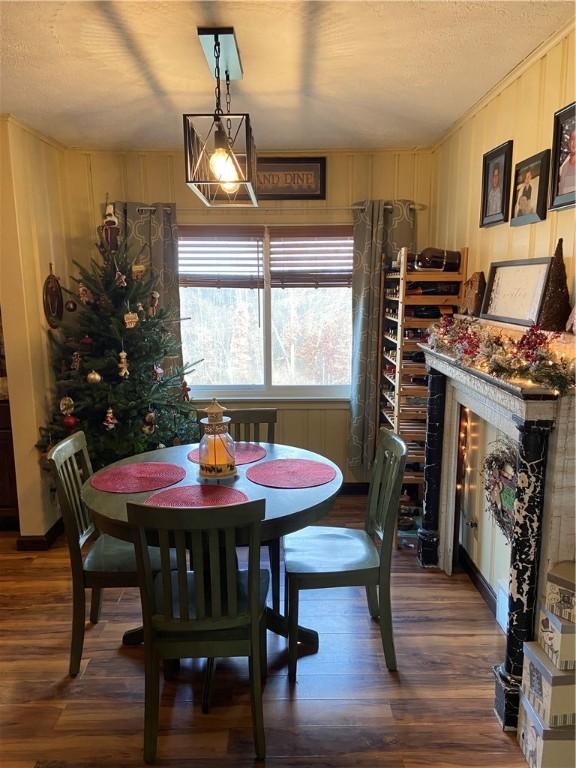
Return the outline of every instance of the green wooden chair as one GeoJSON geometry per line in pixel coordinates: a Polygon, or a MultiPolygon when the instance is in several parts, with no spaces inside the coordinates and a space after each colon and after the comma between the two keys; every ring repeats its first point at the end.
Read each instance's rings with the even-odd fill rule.
{"type": "Polygon", "coordinates": [[[284,554],[286,574],[286,607],[289,629],[289,679],[292,683],[296,681],[299,590],[351,586],[365,586],[370,614],[373,619],[379,619],[383,648],[388,669],[394,671],[396,667],[390,600],[390,569],[395,527],[407,450],[403,441],[390,431],[382,430],[379,435],[376,454],[372,470],[364,530],[334,527],[312,526],[284,537],[284,554]],[[382,538],[380,548],[374,542],[375,534],[382,538]]]}
{"type": "MultiPolygon", "coordinates": [[[[228,409],[225,415],[231,418],[229,431],[235,441],[258,442],[262,441],[273,444],[275,440],[275,426],[277,422],[277,409],[271,408],[255,408],[251,409],[228,409]]],[[[272,604],[273,610],[279,613],[280,609],[280,574],[281,544],[279,539],[268,541],[261,543],[268,548],[270,565],[272,588],[272,604]]]]}
{"type": "Polygon", "coordinates": [[[208,657],[202,709],[207,710],[215,657],[247,656],[249,660],[255,747],[257,757],[264,760],[265,748],[262,702],[262,674],[266,667],[266,641],[265,607],[269,581],[269,571],[260,569],[260,523],[265,515],[265,501],[259,500],[226,507],[185,509],[158,508],[127,503],[128,520],[134,528],[144,627],[145,681],[144,759],[148,764],[156,759],[159,706],[159,676],[160,660],[208,657]],[[236,557],[236,541],[240,530],[248,540],[248,571],[239,570],[236,557]],[[147,544],[150,540],[159,541],[162,569],[154,576],[147,544]],[[170,547],[175,547],[177,568],[171,571],[170,547]]]}
{"type": "Polygon", "coordinates": [[[98,623],[101,609],[102,589],[108,587],[137,587],[138,583],[134,545],[103,534],[99,535],[81,499],[80,492],[82,485],[93,473],[84,433],[77,432],[61,441],[50,450],[47,457],[54,473],[59,503],[63,519],[70,557],[72,576],[73,604],[72,631],[69,674],[75,677],[79,671],[83,648],[85,625],[85,589],[92,589],[90,615],[90,623],[98,623]],[[82,552],[83,544],[97,535],[85,557],[82,552]]]}

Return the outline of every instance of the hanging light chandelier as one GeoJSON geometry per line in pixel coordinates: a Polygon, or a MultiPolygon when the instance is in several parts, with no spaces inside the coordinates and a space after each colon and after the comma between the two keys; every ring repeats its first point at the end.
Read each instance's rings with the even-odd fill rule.
{"type": "Polygon", "coordinates": [[[230,79],[242,79],[242,70],[233,28],[212,29],[199,29],[198,32],[209,66],[213,64],[214,77],[216,81],[214,113],[205,114],[183,114],[186,183],[205,205],[212,207],[258,207],[255,191],[256,179],[256,155],[249,114],[243,113],[231,113],[230,79]],[[226,113],[222,107],[221,68],[223,64],[224,71],[226,113]]]}

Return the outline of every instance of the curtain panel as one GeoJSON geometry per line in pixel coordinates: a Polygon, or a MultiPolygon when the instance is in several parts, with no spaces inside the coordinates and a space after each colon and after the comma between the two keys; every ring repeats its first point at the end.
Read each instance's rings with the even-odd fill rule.
{"type": "Polygon", "coordinates": [[[157,289],[160,294],[158,305],[168,310],[173,317],[172,332],[179,341],[180,354],[176,359],[171,359],[170,363],[176,367],[182,367],[180,320],[180,306],[178,264],[178,233],[176,221],[176,205],[169,203],[161,203],[115,202],[115,211],[119,221],[121,236],[126,239],[129,255],[152,272],[158,281],[157,289]]]}
{"type": "Polygon", "coordinates": [[[379,372],[382,320],[384,308],[383,295],[383,271],[386,262],[390,263],[400,248],[406,246],[411,250],[415,250],[415,217],[412,200],[379,200],[354,203],[354,256],[352,286],[352,310],[353,324],[351,402],[351,426],[348,450],[348,466],[368,470],[373,462],[379,425],[379,372]]]}

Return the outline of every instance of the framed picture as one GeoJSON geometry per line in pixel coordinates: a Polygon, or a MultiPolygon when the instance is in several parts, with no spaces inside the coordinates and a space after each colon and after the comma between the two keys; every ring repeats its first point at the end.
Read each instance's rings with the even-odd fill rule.
{"type": "Polygon", "coordinates": [[[556,112],[554,116],[552,160],[552,178],[550,198],[550,209],[558,209],[575,205],[576,201],[576,102],[573,103],[556,112]]]}
{"type": "Polygon", "coordinates": [[[514,174],[511,226],[519,226],[544,220],[546,216],[548,182],[550,155],[550,150],[546,150],[516,164],[514,174]]]}
{"type": "Polygon", "coordinates": [[[326,157],[259,157],[257,161],[257,193],[258,199],[267,200],[287,200],[291,199],[306,200],[324,200],[326,196],[326,157]]]}
{"type": "Polygon", "coordinates": [[[511,323],[524,326],[536,325],[539,315],[543,296],[546,286],[552,258],[538,258],[495,262],[491,265],[481,313],[482,318],[511,323]]]}
{"type": "Polygon", "coordinates": [[[483,155],[482,188],[480,223],[480,227],[483,227],[507,221],[509,213],[509,199],[513,141],[509,140],[483,155]]]}

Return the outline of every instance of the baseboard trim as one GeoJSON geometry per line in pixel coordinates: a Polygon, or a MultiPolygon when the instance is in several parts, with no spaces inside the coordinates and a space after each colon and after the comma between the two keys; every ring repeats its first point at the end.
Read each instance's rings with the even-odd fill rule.
{"type": "Polygon", "coordinates": [[[496,595],[492,588],[470,557],[468,553],[460,543],[458,552],[460,563],[481,595],[488,606],[492,614],[496,617],[496,595]]]}
{"type": "Polygon", "coordinates": [[[36,536],[21,536],[17,539],[16,548],[19,551],[41,551],[48,550],[56,540],[64,531],[63,518],[59,518],[44,535],[36,536]]]}
{"type": "Polygon", "coordinates": [[[368,495],[369,484],[365,482],[344,482],[341,487],[338,495],[368,495]]]}

